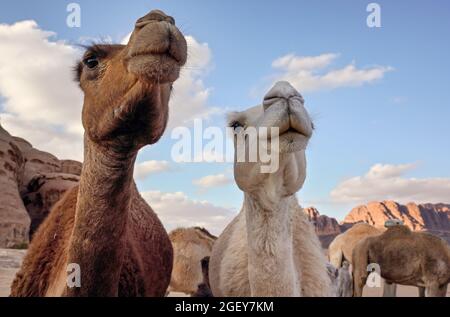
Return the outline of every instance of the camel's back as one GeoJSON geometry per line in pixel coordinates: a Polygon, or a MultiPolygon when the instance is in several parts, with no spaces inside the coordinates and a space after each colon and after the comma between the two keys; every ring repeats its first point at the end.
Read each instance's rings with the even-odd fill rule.
{"type": "Polygon", "coordinates": [[[352,264],[352,256],[353,250],[358,243],[365,238],[379,235],[384,231],[378,229],[371,225],[366,223],[357,223],[351,228],[342,234],[342,238],[340,242],[341,244],[342,251],[346,260],[352,264]]]}
{"type": "Polygon", "coordinates": [[[445,240],[428,233],[418,232],[413,232],[405,226],[392,227],[370,243],[369,257],[373,261],[379,263],[383,274],[383,267],[390,268],[386,274],[394,276],[405,276],[405,280],[410,276],[420,275],[419,273],[435,277],[439,276],[442,283],[448,283],[450,280],[450,248],[445,240]]]}

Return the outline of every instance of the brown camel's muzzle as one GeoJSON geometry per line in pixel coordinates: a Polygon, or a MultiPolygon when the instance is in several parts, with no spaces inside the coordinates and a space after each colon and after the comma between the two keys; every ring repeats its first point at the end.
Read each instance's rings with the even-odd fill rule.
{"type": "Polygon", "coordinates": [[[187,57],[187,44],[183,35],[175,25],[175,20],[161,11],[155,9],[145,16],[137,20],[133,33],[127,46],[127,55],[128,70],[132,73],[144,80],[158,83],[173,82],[179,77],[180,68],[186,63],[187,57]]]}

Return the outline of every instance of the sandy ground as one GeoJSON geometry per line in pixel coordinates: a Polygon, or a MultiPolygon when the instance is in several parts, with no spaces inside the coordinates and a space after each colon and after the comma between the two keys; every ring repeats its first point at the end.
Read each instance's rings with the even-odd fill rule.
{"type": "MultiPolygon", "coordinates": [[[[397,296],[400,297],[418,297],[418,289],[415,287],[408,286],[404,286],[400,285],[397,289],[397,296]]],[[[366,287],[363,291],[363,297],[381,297],[383,292],[382,288],[370,288],[366,287]]],[[[171,293],[170,292],[169,297],[185,297],[188,296],[182,293],[171,293]]],[[[450,297],[450,288],[447,293],[447,297],[450,297]]]]}
{"type": "MultiPolygon", "coordinates": [[[[26,251],[20,250],[0,249],[0,297],[7,297],[10,293],[10,287],[15,275],[19,268],[26,251]]],[[[397,296],[402,297],[418,297],[418,290],[416,287],[404,286],[399,285],[397,289],[397,296]]],[[[371,288],[365,287],[363,294],[364,297],[382,297],[382,288],[371,288]]],[[[170,293],[168,297],[186,297],[187,295],[180,293],[170,293]]],[[[450,297],[450,286],[447,293],[447,297],[450,297]]]]}
{"type": "MultiPolygon", "coordinates": [[[[418,297],[418,289],[417,287],[398,285],[397,290],[397,296],[400,297],[418,297]]],[[[371,288],[365,287],[363,291],[363,297],[381,297],[383,292],[381,288],[371,288]]],[[[446,297],[450,297],[450,289],[449,290],[448,288],[446,297]]]]}
{"type": "Polygon", "coordinates": [[[10,293],[10,286],[13,280],[18,269],[19,269],[26,251],[24,250],[10,250],[0,249],[0,297],[7,297],[10,293]]]}

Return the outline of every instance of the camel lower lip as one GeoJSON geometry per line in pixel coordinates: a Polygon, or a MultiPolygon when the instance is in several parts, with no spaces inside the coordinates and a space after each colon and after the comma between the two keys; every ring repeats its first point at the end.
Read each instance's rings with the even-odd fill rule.
{"type": "Polygon", "coordinates": [[[142,53],[134,54],[130,56],[130,60],[131,59],[138,57],[158,57],[167,58],[172,60],[176,63],[179,64],[179,61],[172,55],[168,53],[162,53],[148,52],[144,52],[142,53]]]}
{"type": "Polygon", "coordinates": [[[281,133],[280,132],[280,136],[292,134],[293,135],[301,135],[307,137],[304,134],[292,128],[289,128],[289,129],[281,133]]]}

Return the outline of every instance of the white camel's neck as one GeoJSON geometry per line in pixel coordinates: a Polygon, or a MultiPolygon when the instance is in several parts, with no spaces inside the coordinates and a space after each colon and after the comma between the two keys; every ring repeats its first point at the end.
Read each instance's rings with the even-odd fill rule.
{"type": "Polygon", "coordinates": [[[244,210],[246,218],[249,264],[248,262],[250,288],[252,296],[300,296],[300,286],[298,283],[297,271],[295,270],[293,254],[293,243],[292,220],[293,212],[289,209],[292,204],[292,199],[296,198],[291,196],[271,201],[268,195],[259,195],[256,197],[245,194],[243,210],[244,210]]]}
{"type": "Polygon", "coordinates": [[[125,232],[133,187],[133,168],[136,157],[136,153],[124,151],[117,151],[110,147],[100,147],[85,137],[85,155],[79,188],[74,227],[69,253],[69,263],[76,263],[80,265],[82,276],[82,288],[68,291],[76,293],[70,295],[84,296],[95,296],[96,293],[117,296],[118,284],[125,247],[125,232]]]}

